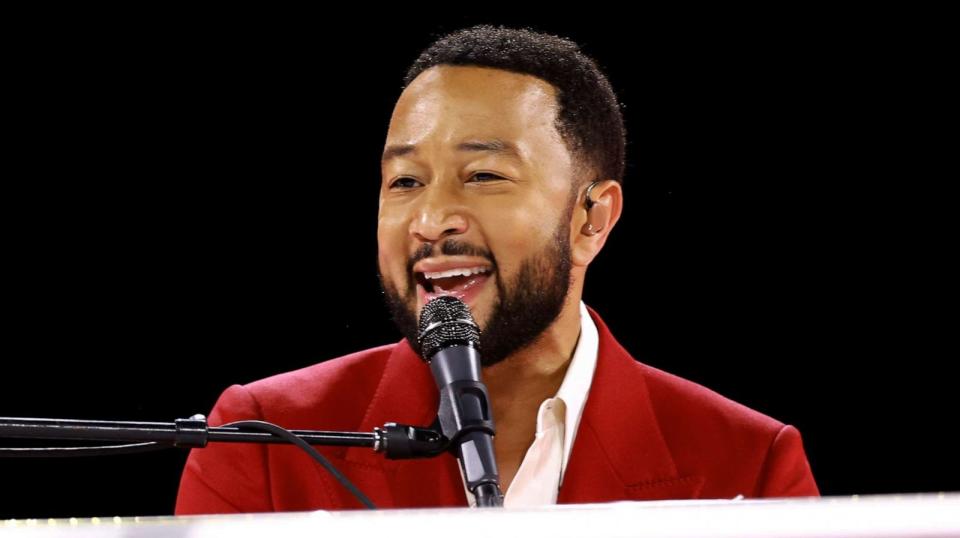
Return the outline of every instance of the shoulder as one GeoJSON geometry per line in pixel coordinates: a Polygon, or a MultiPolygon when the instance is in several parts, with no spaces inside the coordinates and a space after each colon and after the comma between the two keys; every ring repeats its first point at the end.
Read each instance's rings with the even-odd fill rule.
{"type": "Polygon", "coordinates": [[[643,380],[660,434],[680,475],[706,477],[706,483],[701,494],[711,498],[728,498],[739,494],[761,497],[772,497],[816,495],[818,491],[810,471],[799,432],[793,427],[730,399],[694,382],[636,361],[634,370],[643,380]]]}
{"type": "Polygon", "coordinates": [[[282,373],[239,386],[229,387],[220,400],[233,392],[233,399],[246,399],[255,412],[264,420],[292,429],[349,429],[358,424],[367,405],[358,405],[368,401],[375,391],[387,362],[397,344],[391,344],[360,351],[295,370],[282,373]]]}
{"type": "MultiPolygon", "coordinates": [[[[700,384],[635,360],[616,340],[603,322],[599,320],[601,359],[594,382],[605,386],[595,388],[599,391],[627,394],[618,398],[600,397],[601,401],[620,402],[615,415],[631,417],[635,420],[653,420],[660,437],[670,453],[679,472],[683,474],[708,476],[717,483],[736,484],[739,492],[749,493],[753,487],[749,480],[757,480],[768,456],[775,451],[778,438],[794,448],[800,445],[796,430],[780,421],[722,395],[700,384]]],[[[609,402],[597,415],[611,414],[609,402]]]]}
{"type": "Polygon", "coordinates": [[[632,399],[639,405],[648,397],[656,417],[667,434],[671,429],[688,430],[694,425],[707,429],[726,430],[731,432],[745,430],[761,431],[769,434],[778,432],[784,425],[776,420],[724,396],[695,382],[638,361],[618,342],[597,313],[591,311],[599,333],[599,352],[604,364],[599,363],[595,381],[618,385],[633,395],[632,399]]]}
{"type": "Polygon", "coordinates": [[[665,422],[675,422],[681,419],[703,426],[713,425],[718,428],[756,430],[775,433],[783,427],[783,423],[762,413],[726,397],[697,383],[637,361],[636,366],[638,374],[642,375],[649,391],[652,403],[658,416],[665,422]]]}
{"type": "Polygon", "coordinates": [[[638,362],[637,368],[644,378],[661,435],[681,473],[710,477],[713,485],[707,485],[703,493],[711,497],[727,497],[740,493],[750,496],[774,496],[815,495],[817,490],[811,477],[799,434],[796,429],[694,382],[638,362]]]}

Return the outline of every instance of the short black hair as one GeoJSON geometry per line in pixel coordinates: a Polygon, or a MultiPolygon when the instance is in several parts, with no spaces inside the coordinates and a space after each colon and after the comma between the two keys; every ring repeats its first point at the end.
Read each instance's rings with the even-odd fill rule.
{"type": "Polygon", "coordinates": [[[423,71],[441,65],[488,67],[538,77],[555,87],[558,105],[556,127],[570,152],[596,173],[597,177],[581,178],[581,182],[596,179],[613,179],[622,183],[625,166],[625,129],[620,104],[607,78],[592,59],[584,54],[576,43],[568,39],[531,30],[482,25],[456,31],[440,38],[423,51],[407,72],[403,83],[408,86],[423,71]]]}

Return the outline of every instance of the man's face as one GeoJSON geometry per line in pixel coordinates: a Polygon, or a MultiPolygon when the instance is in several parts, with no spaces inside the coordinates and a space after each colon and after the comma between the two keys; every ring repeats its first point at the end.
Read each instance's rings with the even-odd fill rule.
{"type": "Polygon", "coordinates": [[[572,188],[573,161],[555,127],[555,92],[551,85],[534,77],[487,68],[442,66],[423,72],[404,92],[396,105],[389,128],[383,160],[378,227],[378,267],[387,302],[402,333],[416,346],[416,323],[423,306],[436,295],[452,294],[464,299],[480,327],[483,362],[489,366],[535,339],[560,314],[570,283],[570,216],[575,198],[572,188]]]}

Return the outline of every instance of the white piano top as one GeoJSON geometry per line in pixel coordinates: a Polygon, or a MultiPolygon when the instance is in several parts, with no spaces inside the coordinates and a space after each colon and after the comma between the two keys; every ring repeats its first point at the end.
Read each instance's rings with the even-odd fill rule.
{"type": "Polygon", "coordinates": [[[263,537],[373,536],[387,538],[418,537],[422,538],[522,536],[528,538],[595,537],[735,537],[739,538],[892,537],[960,537],[960,493],[769,500],[692,500],[548,506],[536,509],[434,509],[250,514],[210,516],[9,520],[0,522],[0,537],[90,536],[99,538],[182,537],[197,538],[219,536],[234,538],[263,537]]]}

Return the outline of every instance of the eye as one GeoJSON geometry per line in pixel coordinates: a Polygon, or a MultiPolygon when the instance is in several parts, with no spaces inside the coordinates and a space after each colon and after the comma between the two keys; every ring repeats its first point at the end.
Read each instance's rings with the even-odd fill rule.
{"type": "Polygon", "coordinates": [[[413,178],[409,177],[399,177],[390,185],[390,189],[409,189],[414,188],[420,184],[420,182],[413,178]]]}
{"type": "Polygon", "coordinates": [[[470,176],[470,181],[485,182],[500,180],[504,179],[503,177],[493,173],[485,172],[478,172],[470,176]]]}

